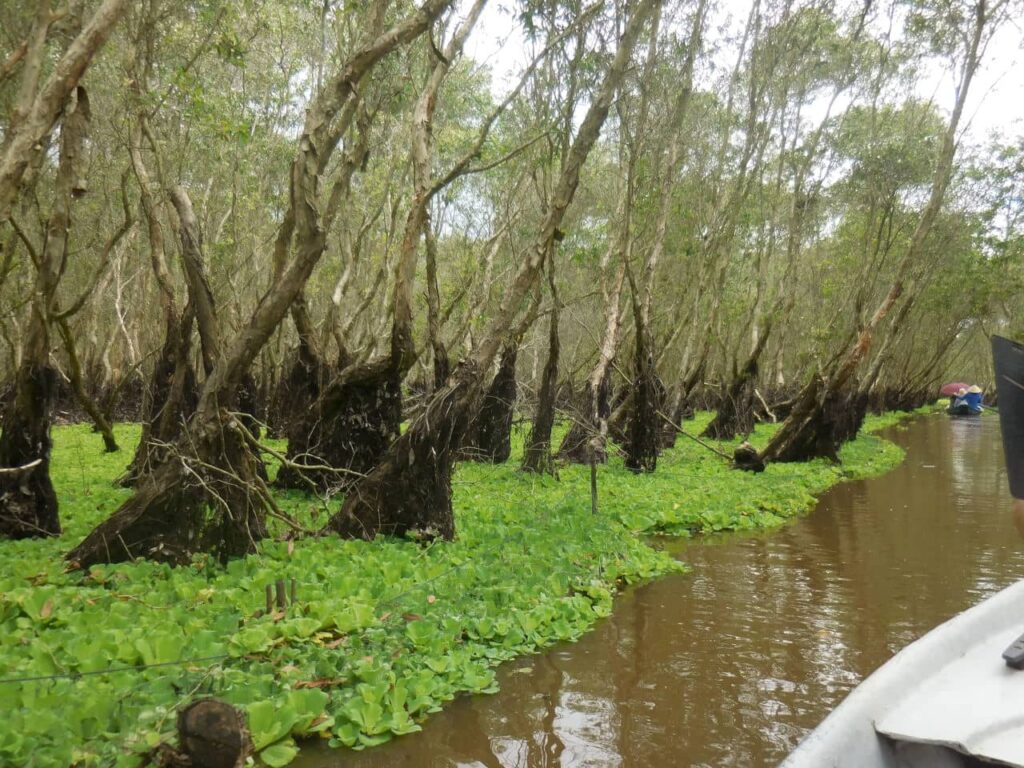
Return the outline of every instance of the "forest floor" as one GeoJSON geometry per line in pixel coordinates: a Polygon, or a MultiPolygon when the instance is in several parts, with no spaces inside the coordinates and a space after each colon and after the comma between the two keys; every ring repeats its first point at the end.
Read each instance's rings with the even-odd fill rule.
{"type": "MultiPolygon", "coordinates": [[[[296,738],[317,737],[360,749],[418,729],[420,721],[461,692],[494,692],[496,664],[563,640],[574,640],[612,610],[613,596],[621,586],[685,568],[657,547],[649,533],[678,535],[776,526],[813,507],[816,496],[840,481],[880,474],[902,461],[902,449],[870,433],[914,414],[890,414],[869,418],[861,437],[842,450],[842,463],[773,464],[760,476],[730,469],[721,458],[683,436],[660,458],[654,475],[633,476],[616,456],[599,470],[599,515],[591,515],[588,467],[561,467],[558,479],[521,474],[517,469],[523,434],[517,434],[512,463],[497,466],[461,463],[453,481],[458,539],[426,546],[405,540],[343,541],[334,537],[287,540],[284,526],[253,555],[222,566],[204,558],[180,569],[146,562],[94,567],[87,573],[65,573],[62,555],[130,494],[114,485],[140,435],[137,425],[117,425],[121,453],[104,454],[87,424],[56,428],[53,473],[65,531],[60,539],[0,542],[0,730],[0,765],[137,765],[159,742],[174,738],[176,707],[194,697],[215,695],[246,710],[255,748],[268,766],[286,765],[297,753],[296,738]],[[296,582],[296,604],[265,616],[265,587],[280,579],[296,582]]],[[[340,503],[291,492],[279,494],[280,506],[316,529],[340,503]]],[[[712,415],[702,414],[684,426],[697,435],[712,415]]],[[[762,425],[751,440],[762,446],[775,426],[762,425]]]]}

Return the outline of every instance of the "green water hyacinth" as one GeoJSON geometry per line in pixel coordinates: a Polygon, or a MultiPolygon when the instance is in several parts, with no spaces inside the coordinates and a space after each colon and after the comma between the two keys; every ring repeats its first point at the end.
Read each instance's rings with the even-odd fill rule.
{"type": "MultiPolygon", "coordinates": [[[[685,568],[651,544],[651,532],[677,535],[774,526],[813,507],[814,496],[845,478],[873,475],[898,464],[903,452],[888,441],[866,435],[844,448],[842,464],[772,465],[761,475],[732,471],[723,460],[683,437],[663,456],[654,475],[633,475],[616,456],[600,472],[600,515],[591,515],[588,467],[563,467],[557,479],[518,473],[516,465],[460,464],[453,482],[458,539],[427,545],[405,540],[345,541],[334,537],[263,541],[258,554],[222,566],[203,557],[180,569],[147,562],[94,567],[87,573],[65,572],[62,555],[131,493],[113,485],[140,434],[137,425],[118,425],[117,437],[125,452],[105,455],[85,424],[56,428],[53,473],[66,532],[59,539],[0,542],[0,658],[0,766],[138,766],[158,743],[175,740],[176,709],[199,696],[216,696],[244,710],[260,761],[278,767],[292,761],[303,738],[328,739],[332,745],[361,749],[419,729],[424,719],[459,694],[497,691],[494,669],[500,663],[562,641],[573,641],[611,611],[615,594],[621,587],[685,568]],[[295,580],[298,600],[286,609],[264,616],[266,586],[279,579],[295,580]]],[[[288,491],[279,495],[279,505],[305,524],[316,527],[339,504],[288,491]]],[[[759,427],[753,441],[762,445],[773,427],[759,427]]],[[[688,428],[697,433],[710,417],[704,413],[688,428]]]]}

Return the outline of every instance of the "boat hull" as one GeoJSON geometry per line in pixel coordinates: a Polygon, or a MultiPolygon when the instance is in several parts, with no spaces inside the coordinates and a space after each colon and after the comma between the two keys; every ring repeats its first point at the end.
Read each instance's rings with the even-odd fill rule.
{"type": "MultiPolygon", "coordinates": [[[[991,738],[998,727],[1010,730],[1000,735],[1022,742],[1024,723],[1002,721],[1002,725],[990,723],[986,733],[971,729],[970,719],[986,719],[977,708],[989,705],[993,699],[989,694],[975,701],[966,690],[951,703],[928,696],[923,704],[914,696],[931,682],[951,676],[964,659],[979,657],[978,682],[1008,686],[1009,696],[1016,704],[1008,709],[1015,715],[1020,713],[1019,705],[1024,703],[1024,672],[1008,671],[999,652],[1024,631],[1024,580],[969,609],[909,645],[859,685],[782,763],[782,768],[905,768],[975,765],[963,753],[984,755],[982,739],[991,738]],[[940,717],[951,722],[948,741],[923,732],[918,739],[906,722],[924,714],[924,721],[936,726],[940,717]],[[898,740],[879,734],[879,729],[900,736],[898,740]],[[935,712],[921,712],[922,707],[935,707],[935,712]]],[[[1024,765],[1024,752],[1019,757],[986,754],[987,759],[997,758],[1004,765],[1024,765]]],[[[1007,695],[1004,691],[999,702],[1005,706],[1007,695]]]]}
{"type": "Polygon", "coordinates": [[[970,405],[961,404],[960,405],[948,407],[946,412],[951,416],[959,417],[972,416],[980,416],[982,412],[980,408],[976,410],[971,409],[970,405]]]}

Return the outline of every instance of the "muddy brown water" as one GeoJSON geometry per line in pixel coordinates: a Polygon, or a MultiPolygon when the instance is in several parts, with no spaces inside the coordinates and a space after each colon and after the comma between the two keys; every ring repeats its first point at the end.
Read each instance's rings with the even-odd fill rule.
{"type": "Polygon", "coordinates": [[[557,766],[769,766],[777,764],[855,685],[907,643],[972,604],[1024,576],[1024,546],[1013,527],[997,418],[959,419],[931,416],[886,434],[909,451],[904,464],[883,477],[836,486],[822,498],[813,513],[774,532],[709,537],[673,545],[679,557],[693,567],[690,573],[662,579],[619,595],[613,615],[575,644],[564,644],[504,666],[499,673],[500,693],[458,698],[423,724],[423,731],[361,753],[315,748],[303,751],[301,768],[408,766],[478,768],[557,766]]]}

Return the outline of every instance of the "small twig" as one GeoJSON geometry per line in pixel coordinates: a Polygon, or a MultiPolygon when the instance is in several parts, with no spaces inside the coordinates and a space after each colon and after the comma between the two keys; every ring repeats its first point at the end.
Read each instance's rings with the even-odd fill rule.
{"type": "Polygon", "coordinates": [[[731,462],[733,458],[695,436],[690,434],[683,429],[660,410],[657,413],[671,426],[675,428],[679,433],[688,438],[721,457],[731,462]]]}
{"type": "Polygon", "coordinates": [[[14,467],[0,467],[0,475],[14,475],[22,473],[27,473],[42,463],[42,457],[23,465],[14,467]]]}
{"type": "Polygon", "coordinates": [[[778,420],[776,416],[757,388],[755,386],[754,391],[756,396],[764,408],[767,414],[772,420],[775,424],[778,420]]]}

